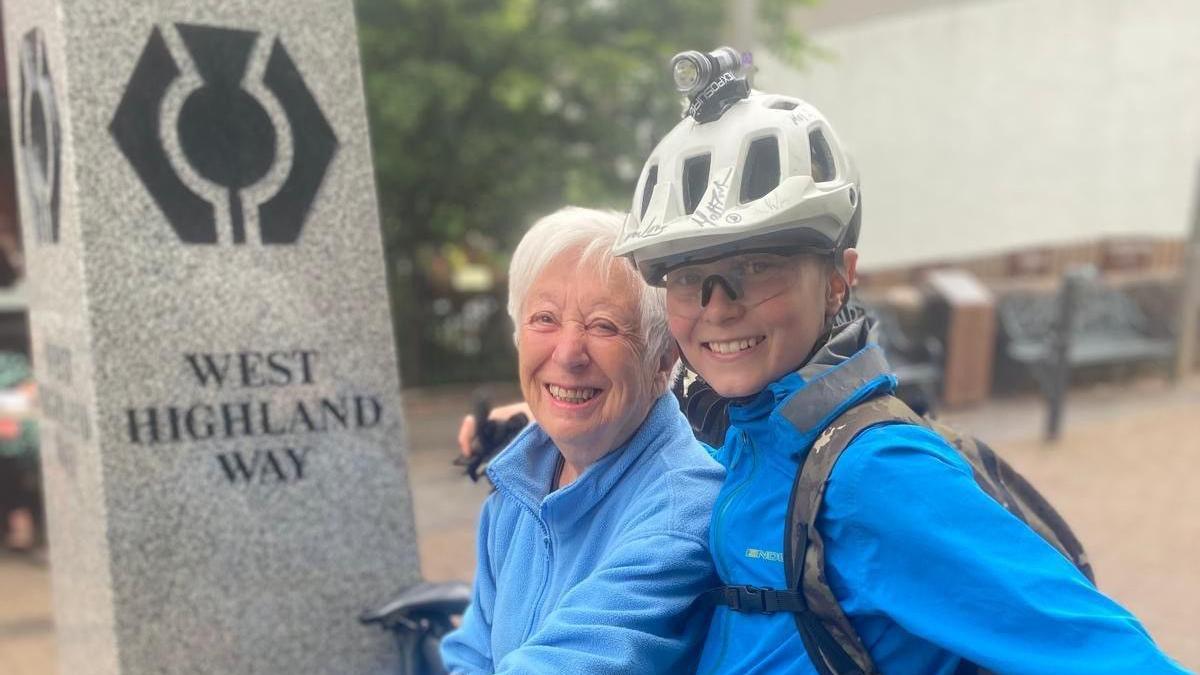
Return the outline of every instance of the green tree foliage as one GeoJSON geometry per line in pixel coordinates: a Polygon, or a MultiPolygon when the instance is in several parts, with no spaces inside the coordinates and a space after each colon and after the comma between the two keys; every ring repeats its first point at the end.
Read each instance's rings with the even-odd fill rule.
{"type": "MultiPolygon", "coordinates": [[[[708,49],[719,45],[725,2],[704,0],[356,0],[379,195],[403,368],[410,384],[456,379],[511,376],[508,329],[487,337],[484,351],[466,359],[438,339],[432,299],[454,296],[439,280],[438,268],[458,256],[501,271],[506,263],[499,251],[509,251],[531,219],[567,203],[626,209],[639,168],[656,141],[680,118],[681,102],[671,86],[668,65],[671,55],[685,49],[708,49]],[[463,254],[460,243],[472,237],[495,245],[480,245],[463,254]]],[[[768,18],[788,1],[762,0],[761,13],[768,18]]]]}

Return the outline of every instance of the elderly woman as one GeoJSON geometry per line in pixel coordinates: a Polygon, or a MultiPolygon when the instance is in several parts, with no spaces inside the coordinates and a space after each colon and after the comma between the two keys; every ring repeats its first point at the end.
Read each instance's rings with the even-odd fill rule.
{"type": "Polygon", "coordinates": [[[669,335],[663,293],[645,284],[628,263],[610,255],[623,220],[619,214],[567,207],[534,224],[519,244],[511,261],[508,311],[514,323],[522,391],[535,419],[492,463],[487,473],[497,489],[484,504],[479,526],[474,594],[460,628],[443,639],[442,657],[449,672],[623,673],[678,672],[692,669],[707,627],[707,614],[692,601],[715,581],[707,543],[709,515],[724,473],[695,440],[667,385],[678,356],[669,335]]]}

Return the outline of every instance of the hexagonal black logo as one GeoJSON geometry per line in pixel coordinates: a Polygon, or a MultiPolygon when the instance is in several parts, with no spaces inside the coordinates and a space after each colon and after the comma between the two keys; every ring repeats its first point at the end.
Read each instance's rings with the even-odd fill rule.
{"type": "Polygon", "coordinates": [[[248,230],[256,229],[263,244],[292,244],[299,236],[339,142],[282,42],[276,37],[264,59],[255,59],[259,32],[176,23],[176,55],[159,27],[153,28],[108,130],[183,243],[217,244],[222,230],[234,244],[245,244],[248,230]],[[180,78],[188,89],[176,98],[177,105],[165,105],[180,78]],[[286,139],[290,139],[290,152],[283,151],[286,139]],[[178,142],[166,143],[167,133],[178,142]],[[273,117],[270,110],[283,111],[273,117]]]}
{"type": "Polygon", "coordinates": [[[59,230],[61,191],[61,132],[56,95],[49,66],[44,35],[38,27],[24,34],[19,48],[20,80],[19,158],[23,168],[21,191],[28,209],[24,215],[34,234],[34,239],[41,243],[53,243],[59,241],[59,230]]]}

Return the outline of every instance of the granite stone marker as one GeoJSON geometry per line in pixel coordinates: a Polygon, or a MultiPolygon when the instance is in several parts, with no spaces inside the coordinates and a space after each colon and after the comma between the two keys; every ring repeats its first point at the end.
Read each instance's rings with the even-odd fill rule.
{"type": "Polygon", "coordinates": [[[6,0],[3,4],[11,115],[31,292],[32,341],[43,415],[42,440],[60,669],[64,673],[379,673],[399,662],[389,637],[355,622],[360,610],[420,578],[403,451],[401,411],[352,4],[347,0],[6,0]]]}

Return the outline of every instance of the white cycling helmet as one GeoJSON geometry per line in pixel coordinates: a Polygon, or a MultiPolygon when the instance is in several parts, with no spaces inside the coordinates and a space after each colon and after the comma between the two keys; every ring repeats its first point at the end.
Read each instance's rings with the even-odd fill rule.
{"type": "Polygon", "coordinates": [[[813,250],[833,255],[857,243],[861,209],[857,171],[824,116],[811,105],[797,98],[751,91],[749,96],[732,104],[715,120],[702,123],[688,116],[669,132],[652,152],[641,173],[616,254],[630,256],[648,282],[659,286],[666,271],[683,264],[711,259],[742,251],[813,250]]]}

